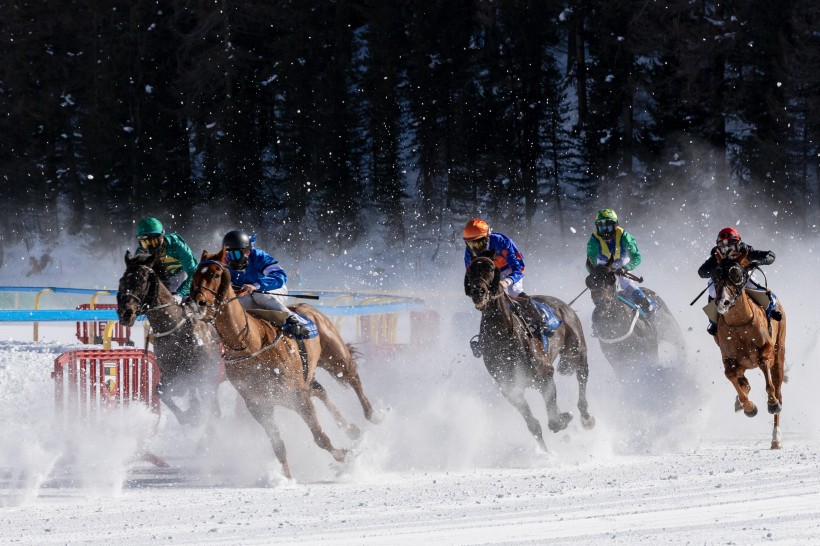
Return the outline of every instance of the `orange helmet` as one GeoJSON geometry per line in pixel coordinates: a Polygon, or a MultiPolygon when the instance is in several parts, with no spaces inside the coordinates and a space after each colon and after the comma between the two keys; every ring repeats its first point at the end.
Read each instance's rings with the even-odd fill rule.
{"type": "Polygon", "coordinates": [[[487,222],[478,218],[474,218],[467,223],[463,231],[463,239],[466,241],[471,241],[481,239],[489,236],[491,231],[487,222]]]}

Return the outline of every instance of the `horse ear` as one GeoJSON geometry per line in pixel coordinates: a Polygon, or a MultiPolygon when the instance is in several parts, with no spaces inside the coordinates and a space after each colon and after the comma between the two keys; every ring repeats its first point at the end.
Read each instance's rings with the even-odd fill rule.
{"type": "Polygon", "coordinates": [[[468,275],[465,271],[464,282],[464,287],[465,295],[470,296],[471,296],[468,279],[468,275]]]}
{"type": "Polygon", "coordinates": [[[214,260],[219,262],[220,263],[227,263],[226,260],[226,247],[223,245],[219,252],[216,253],[213,257],[214,260]]]}
{"type": "Polygon", "coordinates": [[[586,287],[589,289],[593,289],[595,288],[595,284],[593,280],[592,274],[587,275],[587,276],[585,280],[586,287]]]}
{"type": "Polygon", "coordinates": [[[200,261],[204,261],[210,259],[210,258],[209,254],[207,250],[203,250],[202,254],[201,255],[200,261]]]}
{"type": "Polygon", "coordinates": [[[127,249],[125,256],[125,260],[126,266],[130,265],[131,259],[132,261],[132,256],[129,249],[128,251],[127,249]]]}

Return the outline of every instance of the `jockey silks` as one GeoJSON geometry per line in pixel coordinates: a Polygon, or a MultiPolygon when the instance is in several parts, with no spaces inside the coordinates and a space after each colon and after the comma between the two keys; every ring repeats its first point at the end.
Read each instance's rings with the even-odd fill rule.
{"type": "Polygon", "coordinates": [[[612,241],[605,241],[597,232],[593,232],[588,242],[587,249],[588,264],[587,268],[589,271],[589,264],[602,264],[611,263],[613,268],[622,267],[628,271],[632,270],[641,263],[641,256],[634,237],[619,226],[615,229],[615,235],[612,241]]]}
{"type": "MultiPolygon", "coordinates": [[[[180,271],[184,271],[187,277],[177,289],[176,293],[181,296],[187,296],[190,289],[190,285],[198,263],[192,251],[185,241],[177,233],[168,233],[164,235],[164,245],[159,251],[159,256],[169,276],[176,276],[180,271]]],[[[150,253],[151,250],[137,249],[137,254],[144,253],[150,253]]]]}
{"type": "MultiPolygon", "coordinates": [[[[509,278],[513,284],[519,282],[523,277],[525,266],[522,255],[513,241],[508,237],[500,233],[490,233],[488,245],[488,250],[495,252],[493,260],[495,265],[500,271],[501,280],[509,278]]],[[[465,266],[469,269],[471,263],[474,258],[468,247],[465,251],[465,266]]]]}
{"type": "Polygon", "coordinates": [[[248,257],[248,262],[246,267],[242,270],[236,270],[228,266],[231,276],[231,282],[235,285],[251,284],[259,290],[268,291],[279,289],[287,283],[287,275],[275,259],[265,252],[256,248],[252,248],[248,257]]]}

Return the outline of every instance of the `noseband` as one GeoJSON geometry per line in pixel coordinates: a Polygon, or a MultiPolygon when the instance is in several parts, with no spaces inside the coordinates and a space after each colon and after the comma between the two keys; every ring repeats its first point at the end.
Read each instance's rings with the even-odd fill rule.
{"type": "Polygon", "coordinates": [[[739,264],[735,263],[727,268],[720,268],[715,278],[715,293],[718,299],[720,299],[727,284],[734,286],[735,290],[733,297],[729,299],[727,308],[731,308],[736,302],[741,295],[749,275],[739,264]]]}
{"type": "MultiPolygon", "coordinates": [[[[471,275],[470,282],[470,297],[472,298],[477,288],[483,285],[487,288],[487,296],[486,300],[490,300],[500,296],[500,295],[504,293],[503,291],[498,294],[493,294],[491,280],[489,282],[480,276],[471,275]]],[[[480,261],[489,263],[494,268],[496,267],[494,263],[490,258],[483,257],[479,257],[474,259],[471,265],[480,261]]]]}

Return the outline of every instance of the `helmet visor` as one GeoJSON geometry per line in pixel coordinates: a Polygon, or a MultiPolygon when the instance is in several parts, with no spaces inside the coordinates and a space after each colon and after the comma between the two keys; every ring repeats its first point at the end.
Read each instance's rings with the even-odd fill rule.
{"type": "Polygon", "coordinates": [[[225,251],[227,257],[230,262],[238,263],[244,258],[244,253],[243,249],[229,249],[225,251]]]}
{"type": "Polygon", "coordinates": [[[162,244],[163,238],[162,234],[149,234],[138,237],[138,241],[141,248],[145,250],[152,250],[158,248],[162,244]]]}
{"type": "Polygon", "coordinates": [[[717,241],[717,245],[720,251],[724,255],[729,255],[738,251],[738,241],[731,239],[725,239],[717,241]]]}
{"type": "Polygon", "coordinates": [[[596,228],[598,233],[602,235],[610,235],[614,234],[616,226],[616,222],[609,220],[604,220],[596,222],[596,228]]]}
{"type": "Polygon", "coordinates": [[[486,250],[488,245],[488,237],[484,237],[479,239],[474,240],[466,241],[465,242],[467,246],[472,252],[477,253],[486,250]]]}

